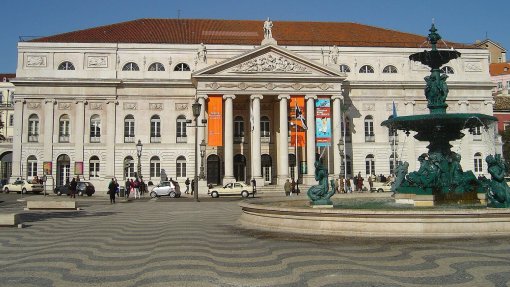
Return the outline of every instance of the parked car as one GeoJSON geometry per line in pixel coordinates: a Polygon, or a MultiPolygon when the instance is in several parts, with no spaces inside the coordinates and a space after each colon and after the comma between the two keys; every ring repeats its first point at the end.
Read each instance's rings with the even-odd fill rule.
{"type": "Polygon", "coordinates": [[[232,183],[229,183],[223,186],[224,187],[214,188],[209,188],[208,193],[211,197],[216,198],[220,196],[233,195],[240,195],[244,198],[246,198],[253,194],[253,188],[249,185],[243,182],[236,182],[232,183]]]}
{"type": "Polygon", "coordinates": [[[371,192],[390,192],[391,190],[391,182],[387,181],[388,182],[373,182],[373,186],[371,190],[371,192]]]}
{"type": "Polygon", "coordinates": [[[14,192],[21,193],[21,192],[25,193],[30,192],[36,193],[40,193],[44,191],[44,187],[42,184],[36,183],[30,183],[29,181],[25,180],[17,180],[13,183],[7,184],[3,186],[3,190],[5,193],[14,192]]]}
{"type": "MultiPolygon", "coordinates": [[[[92,196],[95,192],[95,188],[93,184],[89,182],[85,181],[78,181],[77,184],[76,190],[77,195],[83,196],[85,194],[88,196],[92,196]]],[[[67,195],[71,194],[70,185],[68,184],[64,184],[66,185],[59,186],[54,189],[54,193],[60,196],[60,195],[64,194],[67,195]]]]}
{"type": "Polygon", "coordinates": [[[181,196],[181,193],[179,185],[177,182],[167,181],[163,181],[152,189],[150,193],[151,198],[153,198],[163,196],[168,196],[172,198],[179,197],[181,196]]]}

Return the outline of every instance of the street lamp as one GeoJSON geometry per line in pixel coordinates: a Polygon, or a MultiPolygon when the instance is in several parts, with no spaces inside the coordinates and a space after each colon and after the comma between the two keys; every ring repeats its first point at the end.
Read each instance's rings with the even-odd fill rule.
{"type": "Polygon", "coordinates": [[[200,145],[200,153],[201,159],[200,174],[199,176],[201,180],[203,180],[205,179],[204,168],[204,158],[206,150],[206,145],[205,140],[202,140],[202,141],[200,145]]]}
{"type": "Polygon", "coordinates": [[[138,140],[138,144],[137,142],[136,147],[138,160],[138,164],[137,168],[138,178],[141,178],[141,157],[142,153],[143,145],[141,142],[141,140],[138,140]]]}
{"type": "MultiPolygon", "coordinates": [[[[199,145],[198,144],[198,128],[201,127],[205,127],[205,125],[199,125],[198,120],[199,115],[200,117],[202,105],[197,100],[192,105],[192,110],[193,116],[195,119],[195,124],[193,125],[189,125],[189,127],[194,127],[195,129],[195,163],[194,186],[193,188],[194,192],[194,198],[197,203],[198,201],[198,153],[196,149],[199,145]]],[[[202,141],[203,145],[201,143],[200,148],[200,153],[202,156],[202,150],[203,148],[203,153],[205,156],[205,150],[206,146],[205,141],[202,141]]],[[[203,124],[207,123],[207,119],[202,119],[202,124],[203,124]]],[[[191,120],[190,119],[187,123],[187,124],[191,124],[191,120]]]]}
{"type": "Polygon", "coordinates": [[[342,138],[340,140],[337,145],[341,161],[340,166],[340,173],[342,174],[344,170],[345,166],[344,165],[344,159],[345,153],[344,151],[345,145],[342,138]]]}

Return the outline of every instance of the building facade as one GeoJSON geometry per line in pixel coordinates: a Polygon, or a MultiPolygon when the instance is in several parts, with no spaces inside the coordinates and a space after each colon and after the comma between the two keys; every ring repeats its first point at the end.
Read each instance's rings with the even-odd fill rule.
{"type": "Polygon", "coordinates": [[[9,81],[15,78],[15,74],[0,74],[0,115],[3,126],[0,130],[0,134],[3,136],[0,140],[0,183],[6,183],[11,176],[12,164],[12,147],[13,137],[14,115],[14,106],[13,101],[15,86],[9,81]]]}
{"type": "MultiPolygon", "coordinates": [[[[141,19],[133,21],[52,36],[18,43],[18,65],[15,82],[16,86],[12,177],[31,177],[48,173],[49,184],[60,185],[76,174],[105,189],[109,179],[115,177],[119,180],[135,176],[138,158],[135,146],[139,139],[143,146],[141,157],[141,174],[146,181],[158,182],[167,177],[181,181],[193,177],[195,164],[201,166],[206,180],[214,184],[255,179],[258,185],[280,185],[291,176],[306,184],[314,183],[314,160],[319,157],[326,164],[332,176],[362,174],[391,174],[398,160],[409,161],[411,171],[418,168],[417,156],[426,151],[426,143],[415,141],[412,134],[390,131],[379,124],[395,112],[399,115],[428,114],[427,104],[423,91],[428,68],[409,60],[409,55],[422,50],[426,37],[352,23],[286,22],[219,20],[141,19]],[[195,129],[191,106],[196,100],[203,106],[197,121],[202,127],[195,129]],[[318,130],[323,122],[328,123],[322,135],[318,130]],[[199,154],[202,141],[206,146],[205,152],[199,154]]],[[[449,76],[448,112],[477,112],[492,115],[493,104],[487,50],[453,43],[445,43],[463,54],[441,69],[449,76]]],[[[474,170],[476,174],[487,173],[482,158],[495,152],[495,135],[492,127],[469,132],[452,149],[462,155],[463,168],[474,170]]]]}

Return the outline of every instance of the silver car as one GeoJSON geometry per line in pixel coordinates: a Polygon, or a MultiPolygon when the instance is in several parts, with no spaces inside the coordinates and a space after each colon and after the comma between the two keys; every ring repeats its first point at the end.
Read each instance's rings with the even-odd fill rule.
{"type": "Polygon", "coordinates": [[[163,181],[158,185],[154,187],[150,193],[151,198],[153,198],[163,196],[168,196],[172,198],[180,197],[181,195],[179,184],[177,182],[167,181],[163,181]]]}

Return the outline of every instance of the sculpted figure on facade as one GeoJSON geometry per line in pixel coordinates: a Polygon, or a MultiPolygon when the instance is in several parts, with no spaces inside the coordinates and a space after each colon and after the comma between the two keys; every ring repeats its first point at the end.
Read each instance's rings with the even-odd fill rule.
{"type": "Polygon", "coordinates": [[[201,43],[197,51],[196,60],[197,63],[206,63],[207,61],[207,51],[206,46],[202,43],[201,43]]]}
{"type": "Polygon", "coordinates": [[[339,51],[338,47],[335,44],[330,52],[330,63],[336,64],[338,63],[339,51]]]}
{"type": "Polygon", "coordinates": [[[268,17],[266,21],[265,20],[263,28],[264,32],[264,39],[272,39],[272,30],[273,24],[269,17],[268,17]]]}

